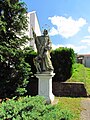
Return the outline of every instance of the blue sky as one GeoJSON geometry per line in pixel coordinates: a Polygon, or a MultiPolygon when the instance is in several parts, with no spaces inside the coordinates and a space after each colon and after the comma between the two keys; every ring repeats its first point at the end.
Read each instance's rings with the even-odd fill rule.
{"type": "Polygon", "coordinates": [[[43,27],[46,28],[48,28],[50,37],[53,45],[53,49],[54,49],[61,46],[62,47],[70,47],[74,49],[75,53],[82,54],[90,54],[90,0],[21,0],[24,1],[26,3],[28,10],[28,12],[35,11],[37,15],[41,31],[43,27]]]}

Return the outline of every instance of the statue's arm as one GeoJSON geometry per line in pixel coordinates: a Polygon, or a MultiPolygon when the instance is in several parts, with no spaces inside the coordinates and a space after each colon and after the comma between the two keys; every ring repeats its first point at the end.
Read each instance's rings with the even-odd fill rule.
{"type": "Polygon", "coordinates": [[[47,50],[51,50],[52,48],[52,43],[49,36],[48,35],[48,39],[46,43],[45,49],[47,50]]]}

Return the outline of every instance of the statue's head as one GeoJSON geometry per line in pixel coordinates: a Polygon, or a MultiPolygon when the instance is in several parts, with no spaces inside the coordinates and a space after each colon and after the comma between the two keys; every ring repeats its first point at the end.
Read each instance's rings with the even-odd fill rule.
{"type": "Polygon", "coordinates": [[[44,29],[43,34],[43,35],[47,35],[48,34],[48,30],[44,29]]]}

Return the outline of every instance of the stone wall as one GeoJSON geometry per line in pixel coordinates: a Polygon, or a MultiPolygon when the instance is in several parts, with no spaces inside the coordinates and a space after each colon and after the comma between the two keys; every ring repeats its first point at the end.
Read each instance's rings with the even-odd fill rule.
{"type": "Polygon", "coordinates": [[[58,82],[53,82],[53,94],[56,96],[70,97],[86,97],[87,96],[87,92],[85,88],[84,83],[80,82],[60,82],[62,83],[58,82]]]}
{"type": "MultiPolygon", "coordinates": [[[[52,90],[54,95],[56,96],[71,97],[86,97],[87,95],[87,91],[86,91],[84,83],[80,82],[57,82],[53,81],[52,86],[53,87],[52,90]]],[[[38,95],[38,79],[34,79],[30,80],[30,81],[27,87],[28,92],[28,96],[29,95],[33,96],[38,95]]]]}

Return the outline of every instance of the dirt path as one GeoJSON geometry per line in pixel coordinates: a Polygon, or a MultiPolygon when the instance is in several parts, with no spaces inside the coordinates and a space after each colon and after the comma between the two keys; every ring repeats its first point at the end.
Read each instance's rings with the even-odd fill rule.
{"type": "Polygon", "coordinates": [[[83,100],[82,99],[81,104],[82,110],[80,120],[90,120],[90,98],[87,98],[83,100]]]}

